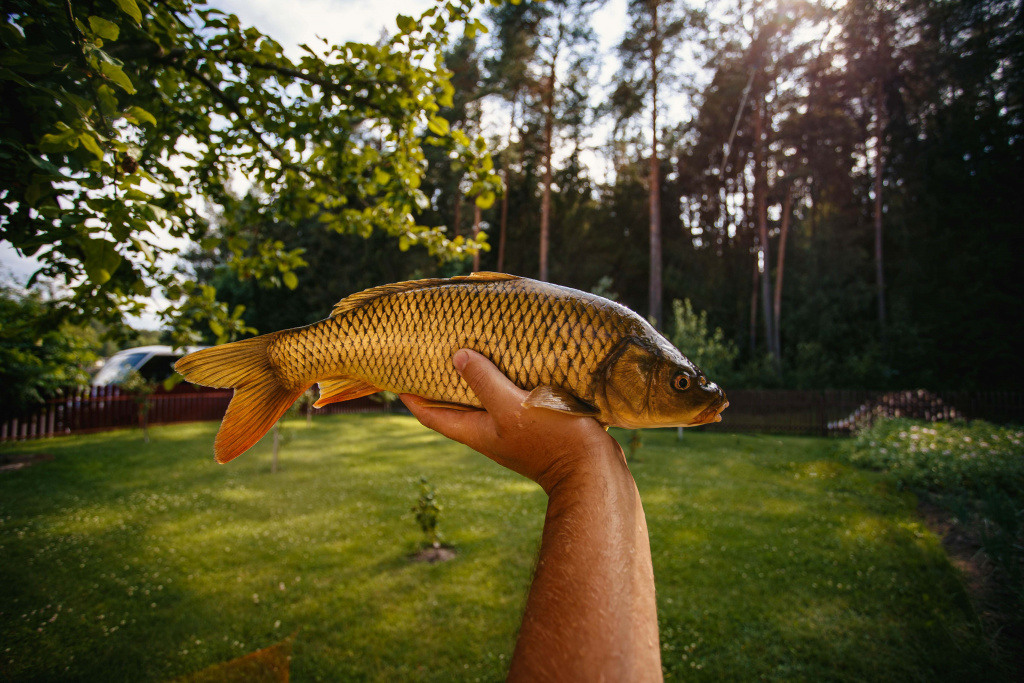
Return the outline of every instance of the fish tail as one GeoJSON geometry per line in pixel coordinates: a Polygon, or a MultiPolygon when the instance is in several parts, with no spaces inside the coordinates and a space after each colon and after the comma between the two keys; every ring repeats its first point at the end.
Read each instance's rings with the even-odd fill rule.
{"type": "Polygon", "coordinates": [[[217,463],[226,463],[247,450],[262,438],[303,392],[306,388],[292,389],[282,385],[270,361],[267,347],[279,334],[273,333],[193,352],[175,363],[175,370],[192,383],[219,388],[233,388],[234,392],[216,438],[214,447],[217,463]]]}

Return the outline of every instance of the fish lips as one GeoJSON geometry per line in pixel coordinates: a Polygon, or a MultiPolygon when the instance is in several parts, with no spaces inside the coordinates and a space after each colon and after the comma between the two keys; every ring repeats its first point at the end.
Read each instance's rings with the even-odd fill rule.
{"type": "Polygon", "coordinates": [[[720,413],[729,406],[729,402],[724,396],[721,400],[709,406],[695,417],[690,426],[697,426],[721,421],[720,413]]]}

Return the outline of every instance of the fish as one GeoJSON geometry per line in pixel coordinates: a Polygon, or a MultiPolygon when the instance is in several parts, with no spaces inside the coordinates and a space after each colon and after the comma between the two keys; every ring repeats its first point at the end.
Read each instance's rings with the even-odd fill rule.
{"type": "Polygon", "coordinates": [[[594,418],[603,425],[630,428],[694,426],[718,421],[728,404],[724,391],[642,317],[625,306],[591,293],[504,273],[477,272],[467,276],[415,280],[378,286],[341,299],[326,319],[307,326],[280,331],[196,351],[177,361],[175,368],[189,383],[235,390],[213,445],[217,462],[226,463],[252,447],[306,390],[319,384],[317,408],[383,391],[419,395],[430,405],[465,410],[483,409],[480,401],[452,365],[452,355],[461,348],[473,349],[488,358],[517,386],[529,392],[523,406],[594,418]]]}

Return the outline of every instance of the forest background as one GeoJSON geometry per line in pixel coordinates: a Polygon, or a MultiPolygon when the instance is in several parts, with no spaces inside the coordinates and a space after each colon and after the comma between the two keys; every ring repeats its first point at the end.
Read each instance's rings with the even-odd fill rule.
{"type": "MultiPolygon", "coordinates": [[[[1024,4],[1017,0],[811,2],[724,0],[703,5],[657,0],[631,0],[614,61],[600,51],[590,20],[599,0],[550,0],[487,5],[437,52],[452,88],[410,137],[449,136],[448,144],[423,144],[414,223],[445,228],[428,236],[333,212],[346,199],[313,192],[302,211],[281,211],[295,203],[296,188],[257,182],[241,196],[224,183],[206,197],[204,234],[169,271],[233,315],[205,329],[195,308],[178,307],[179,318],[191,320],[192,342],[293,327],[322,319],[339,298],[370,286],[413,278],[496,269],[603,294],[649,316],[720,383],[727,387],[1019,389],[1024,375],[1020,346],[1024,281],[1017,269],[1023,251],[1024,4]]],[[[62,273],[74,291],[61,324],[85,323],[81,280],[95,273],[62,273]]],[[[363,168],[364,184],[350,183],[349,202],[393,181],[391,167],[363,168]]],[[[386,158],[391,140],[359,120],[350,133],[386,158]]],[[[102,319],[101,331],[123,333],[125,305],[102,319]]],[[[17,212],[7,212],[4,237],[21,249],[10,228],[17,212]]],[[[412,33],[411,18],[399,17],[400,36],[412,33]]]]}

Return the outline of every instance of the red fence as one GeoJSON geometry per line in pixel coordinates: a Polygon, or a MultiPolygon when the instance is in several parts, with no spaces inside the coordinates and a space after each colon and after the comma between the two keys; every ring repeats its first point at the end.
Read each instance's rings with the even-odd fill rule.
{"type": "MultiPolygon", "coordinates": [[[[999,423],[1024,423],[1024,393],[996,392],[930,392],[922,390],[895,392],[843,391],[732,390],[728,392],[730,406],[722,415],[724,421],[704,428],[714,431],[729,432],[753,431],[811,435],[845,435],[881,416],[918,418],[927,420],[984,419],[999,423]]],[[[134,395],[125,393],[116,387],[94,387],[51,401],[29,418],[0,421],[0,441],[21,440],[139,426],[139,405],[134,395]]],[[[174,392],[157,392],[150,396],[149,424],[162,424],[222,419],[232,394],[231,390],[209,390],[180,385],[174,392]]],[[[313,412],[315,416],[328,414],[386,411],[385,405],[368,397],[331,405],[313,412]]]]}
{"type": "MultiPolygon", "coordinates": [[[[4,419],[0,424],[0,442],[103,431],[140,426],[140,403],[136,396],[115,386],[106,386],[74,390],[64,397],[49,400],[35,413],[23,418],[4,419]]],[[[222,419],[232,396],[232,390],[199,389],[186,385],[181,385],[172,392],[157,391],[149,396],[148,421],[150,425],[217,420],[222,419]]],[[[383,404],[367,399],[358,399],[342,404],[333,404],[313,413],[316,415],[356,412],[377,412],[386,410],[383,404]]]]}

